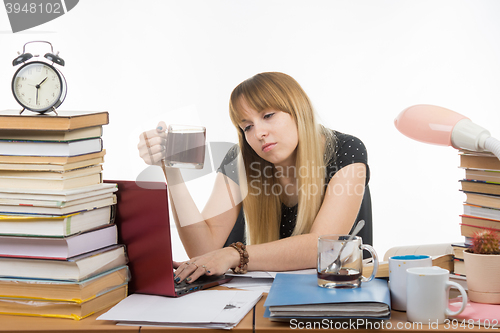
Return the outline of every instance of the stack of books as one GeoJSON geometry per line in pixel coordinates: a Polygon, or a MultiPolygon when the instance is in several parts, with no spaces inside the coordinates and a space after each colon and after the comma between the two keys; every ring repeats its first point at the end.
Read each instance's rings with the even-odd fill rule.
{"type": "Polygon", "coordinates": [[[461,190],[466,196],[461,217],[461,235],[464,236],[464,241],[459,243],[453,244],[454,256],[454,274],[466,278],[465,267],[463,260],[463,251],[470,247],[473,234],[478,231],[485,229],[495,230],[500,236],[500,161],[494,154],[487,152],[476,152],[463,150],[459,152],[460,158],[460,167],[464,169],[465,173],[464,179],[460,180],[461,186],[461,190]]]}
{"type": "Polygon", "coordinates": [[[102,168],[105,152],[102,143],[102,128],[108,121],[108,112],[80,112],[60,111],[43,115],[27,112],[20,115],[18,110],[0,111],[0,314],[10,314],[80,319],[117,303],[127,296],[129,274],[124,246],[118,243],[118,235],[114,220],[117,185],[102,182],[102,168]]]}

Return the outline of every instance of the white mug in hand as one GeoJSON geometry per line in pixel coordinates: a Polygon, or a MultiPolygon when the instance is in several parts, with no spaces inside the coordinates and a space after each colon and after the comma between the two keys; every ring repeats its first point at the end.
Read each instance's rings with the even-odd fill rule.
{"type": "Polygon", "coordinates": [[[431,267],[417,267],[407,269],[407,319],[412,322],[420,322],[424,324],[431,323],[443,324],[447,316],[454,316],[463,312],[467,303],[467,295],[463,287],[456,283],[449,280],[449,271],[436,266],[431,267]],[[458,311],[453,312],[448,308],[449,300],[449,289],[452,287],[458,288],[462,296],[462,306],[458,311]]]}
{"type": "Polygon", "coordinates": [[[401,255],[399,256],[393,256],[388,259],[389,263],[389,285],[391,297],[391,308],[400,311],[406,311],[407,278],[407,274],[406,270],[409,268],[418,267],[432,267],[432,258],[427,255],[401,255]]]}

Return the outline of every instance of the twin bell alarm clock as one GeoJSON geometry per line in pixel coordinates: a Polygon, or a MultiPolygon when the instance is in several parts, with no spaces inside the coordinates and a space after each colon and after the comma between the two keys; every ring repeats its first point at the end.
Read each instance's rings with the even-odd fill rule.
{"type": "Polygon", "coordinates": [[[12,80],[12,91],[15,99],[23,108],[20,113],[26,110],[28,110],[42,114],[53,111],[62,104],[66,96],[67,88],[66,80],[62,74],[54,65],[65,66],[64,60],[58,56],[58,53],[54,55],[52,44],[45,41],[33,41],[26,43],[23,47],[23,53],[14,59],[12,63],[14,67],[23,64],[15,73],[12,80]],[[44,55],[43,58],[26,52],[26,46],[31,43],[46,43],[50,45],[51,52],[44,55]]]}

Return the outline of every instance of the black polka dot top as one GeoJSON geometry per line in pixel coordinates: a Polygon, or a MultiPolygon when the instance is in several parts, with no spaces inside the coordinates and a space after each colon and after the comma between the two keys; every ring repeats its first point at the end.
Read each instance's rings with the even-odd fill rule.
{"type": "MultiPolygon", "coordinates": [[[[365,185],[369,183],[370,174],[368,165],[366,148],[361,140],[351,135],[334,131],[334,137],[331,142],[326,143],[329,145],[335,145],[335,154],[326,165],[325,187],[337,171],[348,165],[355,163],[362,163],[366,165],[366,180],[365,185]]],[[[282,204],[281,209],[280,238],[285,238],[290,237],[296,224],[298,205],[291,207],[282,204]]],[[[235,160],[239,150],[237,145],[234,145],[226,155],[218,170],[237,183],[239,183],[235,160]]]]}

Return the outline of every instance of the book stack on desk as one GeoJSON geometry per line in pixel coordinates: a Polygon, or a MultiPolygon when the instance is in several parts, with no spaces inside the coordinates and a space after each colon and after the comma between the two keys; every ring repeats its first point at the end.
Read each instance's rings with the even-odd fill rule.
{"type": "Polygon", "coordinates": [[[102,166],[105,153],[102,144],[102,126],[108,123],[108,112],[79,112],[63,111],[41,115],[26,111],[22,114],[14,110],[0,111],[0,313],[80,319],[102,309],[115,304],[126,297],[129,274],[124,246],[118,244],[118,232],[113,220],[116,201],[117,184],[102,183],[102,166]]]}
{"type": "Polygon", "coordinates": [[[489,152],[477,152],[462,150],[459,152],[460,160],[460,168],[464,169],[464,178],[460,180],[461,186],[461,190],[465,195],[466,198],[463,204],[463,212],[460,225],[461,230],[461,234],[464,238],[463,242],[453,244],[454,258],[454,274],[461,284],[466,286],[466,275],[463,252],[471,245],[471,238],[475,232],[485,229],[495,230],[500,236],[500,162],[496,156],[489,152]]]}
{"type": "Polygon", "coordinates": [[[477,231],[484,229],[495,230],[500,237],[500,161],[494,154],[487,152],[477,152],[461,151],[460,156],[460,167],[465,169],[465,176],[461,183],[461,190],[465,193],[466,197],[464,205],[464,212],[461,216],[461,233],[465,238],[465,244],[470,244],[470,237],[477,231]]]}

